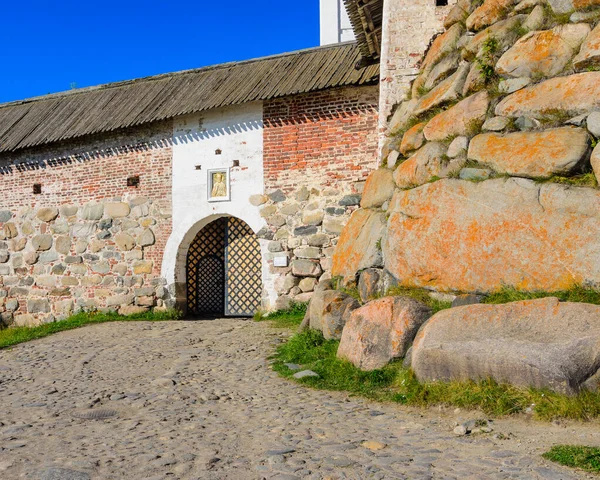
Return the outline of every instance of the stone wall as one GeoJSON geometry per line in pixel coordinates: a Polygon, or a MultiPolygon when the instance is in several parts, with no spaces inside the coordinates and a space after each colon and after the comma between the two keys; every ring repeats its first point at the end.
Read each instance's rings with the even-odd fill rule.
{"type": "Polygon", "coordinates": [[[265,193],[280,189],[287,193],[305,186],[309,188],[357,189],[376,165],[377,159],[377,118],[378,86],[364,86],[362,87],[340,88],[266,101],[264,105],[264,151],[265,193]]]}
{"type": "Polygon", "coordinates": [[[51,149],[42,149],[4,156],[0,160],[3,166],[1,175],[3,195],[0,205],[0,310],[3,323],[22,325],[51,321],[81,310],[117,310],[122,313],[130,313],[168,304],[168,293],[160,276],[160,263],[164,246],[171,230],[171,131],[164,125],[156,125],[152,128],[89,139],[83,142],[69,142],[51,149]],[[128,186],[128,178],[139,176],[139,186],[128,186]],[[33,194],[34,183],[40,186],[41,193],[33,194]]]}
{"type": "Polygon", "coordinates": [[[251,203],[256,206],[268,225],[257,234],[262,240],[269,240],[268,253],[264,254],[264,259],[269,265],[270,273],[276,276],[275,285],[278,296],[275,308],[287,308],[291,301],[304,302],[310,300],[316,285],[320,280],[331,278],[332,256],[340,234],[351,213],[357,209],[361,195],[349,193],[351,184],[344,184],[339,189],[331,188],[322,189],[302,187],[287,194],[279,189],[268,195],[255,195],[250,198],[251,203]],[[287,259],[286,266],[275,266],[275,257],[287,259]]]}
{"type": "Polygon", "coordinates": [[[505,285],[528,290],[561,290],[578,284],[600,287],[600,192],[597,181],[600,170],[600,66],[600,5],[596,0],[583,2],[512,0],[458,1],[444,22],[447,30],[432,42],[406,100],[396,107],[389,125],[390,134],[384,148],[386,164],[368,178],[359,211],[355,212],[341,236],[333,261],[333,274],[353,279],[358,271],[382,263],[400,284],[452,292],[489,292],[505,285]]]}

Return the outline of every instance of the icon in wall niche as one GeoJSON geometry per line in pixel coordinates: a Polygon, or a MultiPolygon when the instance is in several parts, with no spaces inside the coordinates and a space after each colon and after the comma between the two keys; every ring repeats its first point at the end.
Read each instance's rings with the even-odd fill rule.
{"type": "Polygon", "coordinates": [[[230,200],[230,181],[229,168],[223,169],[214,169],[208,170],[208,201],[226,201],[230,200]]]}

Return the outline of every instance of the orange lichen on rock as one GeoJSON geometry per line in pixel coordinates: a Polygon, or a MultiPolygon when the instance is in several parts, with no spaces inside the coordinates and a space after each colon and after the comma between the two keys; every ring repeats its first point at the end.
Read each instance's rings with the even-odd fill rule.
{"type": "Polygon", "coordinates": [[[445,179],[410,190],[396,192],[389,207],[390,216],[383,248],[387,268],[403,285],[429,287],[441,290],[474,291],[492,291],[505,284],[524,289],[559,290],[587,282],[594,284],[600,281],[600,191],[586,188],[573,189],[559,184],[537,184],[530,180],[514,178],[490,180],[479,183],[445,179]]]}
{"type": "Polygon", "coordinates": [[[515,2],[515,0],[485,0],[483,4],[479,7],[468,17],[466,23],[468,30],[477,31],[494,23],[503,18],[509,9],[515,2]]]}
{"type": "Polygon", "coordinates": [[[576,69],[580,70],[590,66],[596,66],[600,64],[600,25],[598,25],[585,40],[578,54],[573,60],[573,64],[576,69]]]}
{"type": "Polygon", "coordinates": [[[367,178],[363,192],[361,202],[361,208],[369,208],[378,207],[391,198],[395,187],[391,170],[384,168],[380,168],[373,171],[367,178]]]}
{"type": "Polygon", "coordinates": [[[404,135],[401,142],[400,148],[400,152],[404,155],[412,151],[419,149],[423,144],[425,140],[423,133],[423,130],[427,124],[426,122],[421,122],[423,123],[419,123],[408,130],[404,135]]]}
{"type": "Polygon", "coordinates": [[[517,176],[535,177],[548,177],[555,174],[568,174],[578,167],[584,159],[589,148],[589,136],[585,129],[572,127],[562,127],[539,132],[519,132],[503,135],[492,133],[481,134],[473,138],[469,145],[468,158],[487,165],[499,172],[517,176]]]}
{"type": "Polygon", "coordinates": [[[547,77],[556,75],[563,71],[575,54],[590,31],[589,24],[570,24],[556,27],[550,30],[531,32],[523,37],[500,58],[496,65],[496,71],[500,74],[514,77],[542,75],[547,77]]]}
{"type": "Polygon", "coordinates": [[[344,228],[338,241],[333,257],[332,276],[353,277],[360,270],[374,266],[380,266],[382,262],[380,247],[379,243],[383,235],[385,224],[385,216],[383,212],[365,209],[359,209],[353,213],[348,223],[344,228]]]}
{"type": "Polygon", "coordinates": [[[498,105],[495,110],[496,115],[513,117],[526,116],[542,117],[550,111],[560,111],[576,115],[600,109],[600,72],[587,72],[563,77],[556,77],[518,91],[504,98],[498,105]]]}
{"type": "Polygon", "coordinates": [[[470,131],[475,127],[479,127],[484,122],[489,105],[489,96],[487,91],[482,91],[463,100],[454,106],[437,115],[428,123],[423,132],[427,140],[432,141],[441,141],[452,136],[469,136],[470,131]]]}
{"type": "Polygon", "coordinates": [[[431,310],[423,304],[411,298],[403,297],[385,297],[371,302],[353,311],[344,328],[337,356],[349,361],[362,370],[372,370],[383,367],[393,359],[403,358],[419,328],[431,316],[431,310]]]}

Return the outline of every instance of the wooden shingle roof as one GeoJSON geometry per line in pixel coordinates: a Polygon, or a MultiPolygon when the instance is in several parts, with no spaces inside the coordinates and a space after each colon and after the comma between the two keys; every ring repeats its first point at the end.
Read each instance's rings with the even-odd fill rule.
{"type": "Polygon", "coordinates": [[[384,0],[344,0],[345,5],[363,58],[361,64],[365,65],[374,63],[379,61],[381,52],[383,12],[383,6],[384,0]]]}
{"type": "Polygon", "coordinates": [[[183,115],[226,106],[337,87],[368,84],[378,82],[379,66],[375,65],[357,70],[355,66],[362,56],[355,42],[324,47],[320,47],[263,58],[214,66],[64,92],[0,105],[0,152],[10,152],[99,133],[138,126],[183,115]]]}

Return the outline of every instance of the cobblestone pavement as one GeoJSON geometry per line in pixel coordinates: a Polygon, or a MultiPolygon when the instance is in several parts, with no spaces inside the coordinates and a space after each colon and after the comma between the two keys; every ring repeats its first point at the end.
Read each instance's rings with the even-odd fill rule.
{"type": "Polygon", "coordinates": [[[342,393],[314,391],[279,378],[268,366],[267,356],[286,333],[262,324],[233,319],[204,322],[133,323],[102,324],[62,333],[0,352],[0,478],[4,480],[21,478],[46,480],[125,479],[401,479],[451,478],[472,479],[509,478],[544,479],[586,478],[585,474],[575,473],[544,461],[539,455],[554,443],[600,444],[598,424],[543,424],[521,418],[494,421],[492,434],[456,437],[452,431],[456,421],[482,417],[475,412],[406,409],[397,405],[376,404],[342,393]],[[387,445],[381,450],[371,450],[362,445],[367,440],[387,445]],[[93,413],[106,419],[78,418],[93,413]]]}

